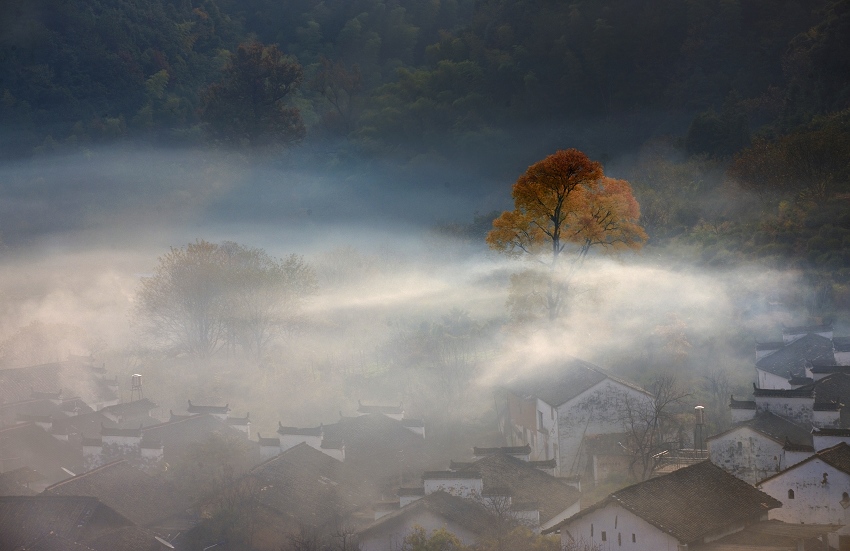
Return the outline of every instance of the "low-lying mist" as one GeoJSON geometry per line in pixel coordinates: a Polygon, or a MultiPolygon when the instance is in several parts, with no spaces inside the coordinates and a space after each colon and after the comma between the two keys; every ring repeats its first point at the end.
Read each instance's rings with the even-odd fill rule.
{"type": "Polygon", "coordinates": [[[257,159],[208,151],[180,152],[104,150],[85,158],[52,158],[3,168],[2,234],[5,245],[0,254],[0,360],[4,368],[63,360],[70,354],[95,355],[120,382],[124,400],[129,398],[129,374],[139,371],[145,375],[146,395],[160,404],[159,416],[185,409],[186,400],[228,403],[237,416],[249,411],[256,430],[271,434],[278,424],[313,425],[353,413],[359,399],[367,403],[404,403],[411,417],[462,417],[489,423],[493,403],[491,385],[565,353],[595,362],[641,384],[659,370],[675,371],[696,386],[710,371],[725,370],[741,390],[750,381],[754,339],[773,337],[780,323],[794,322],[795,313],[782,306],[783,298],[800,286],[797,274],[753,265],[710,270],[692,265],[685,254],[648,245],[641,253],[614,258],[599,255],[588,258],[573,282],[570,301],[561,319],[529,326],[513,323],[505,306],[510,275],[528,265],[489,252],[482,238],[454,239],[434,229],[448,222],[466,223],[477,214],[510,207],[510,179],[498,181],[444,165],[308,168],[306,161],[257,159]],[[207,360],[161,354],[142,338],[133,313],[141,278],[153,273],[160,255],[200,239],[260,247],[276,258],[296,252],[316,270],[319,289],[305,304],[298,328],[278,335],[261,360],[223,352],[207,360]]]}

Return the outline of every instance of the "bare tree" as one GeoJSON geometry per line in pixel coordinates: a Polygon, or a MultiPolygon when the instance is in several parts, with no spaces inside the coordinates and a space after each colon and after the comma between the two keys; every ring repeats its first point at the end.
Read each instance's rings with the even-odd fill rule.
{"type": "Polygon", "coordinates": [[[270,340],[285,330],[290,330],[298,318],[301,304],[317,290],[313,269],[295,254],[280,260],[268,255],[264,250],[229,242],[215,244],[200,240],[183,248],[173,248],[161,258],[153,275],[142,279],[135,313],[145,333],[152,339],[155,346],[173,355],[185,353],[202,358],[208,358],[226,345],[231,352],[240,347],[248,354],[261,359],[270,340]]]}
{"type": "Polygon", "coordinates": [[[676,409],[690,393],[682,388],[674,374],[660,374],[649,384],[650,400],[639,399],[628,393],[623,393],[616,411],[618,419],[627,435],[625,445],[629,454],[629,466],[631,474],[640,481],[647,480],[658,465],[659,454],[665,450],[665,444],[676,431],[675,415],[676,409]]]}

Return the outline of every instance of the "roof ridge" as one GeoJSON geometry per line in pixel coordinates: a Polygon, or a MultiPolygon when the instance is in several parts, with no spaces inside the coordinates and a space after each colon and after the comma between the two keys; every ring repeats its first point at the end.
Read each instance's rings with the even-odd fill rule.
{"type": "Polygon", "coordinates": [[[126,462],[126,459],[118,459],[100,466],[93,469],[58,482],[46,488],[45,488],[44,492],[53,489],[71,481],[84,478],[89,475],[103,470],[111,467],[123,462],[126,462]]]}

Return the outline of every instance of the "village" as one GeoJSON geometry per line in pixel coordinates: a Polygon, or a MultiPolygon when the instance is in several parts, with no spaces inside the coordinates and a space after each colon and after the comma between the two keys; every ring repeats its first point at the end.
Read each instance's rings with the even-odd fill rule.
{"type": "Polygon", "coordinates": [[[782,327],[782,339],[755,345],[752,396],[729,396],[730,428],[708,435],[702,405],[693,406],[692,433],[659,453],[653,426],[661,424],[665,385],[647,390],[578,358],[567,357],[531,371],[518,371],[494,388],[500,443],[470,441],[466,456],[449,458],[429,444],[428,420],[409,418],[402,403],[359,403],[355,411],[340,411],[338,420],[299,427],[278,419],[276,433],[255,432],[250,412],[232,410],[229,403],[200,403],[187,396],[184,409],[157,418],[158,404],[145,394],[142,374],[134,374],[122,401],[118,389],[124,383],[90,357],[74,357],[59,363],[0,370],[0,550],[74,550],[255,549],[259,551],[326,549],[381,551],[414,549],[413,540],[448,534],[461,545],[503,549],[516,548],[516,528],[533,538],[547,536],[568,550],[850,550],[850,397],[850,337],[834,336],[831,325],[782,327]]]}

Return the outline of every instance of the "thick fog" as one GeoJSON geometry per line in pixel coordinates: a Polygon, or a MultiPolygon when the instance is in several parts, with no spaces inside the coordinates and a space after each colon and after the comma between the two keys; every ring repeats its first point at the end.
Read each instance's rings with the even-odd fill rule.
{"type": "MultiPolygon", "coordinates": [[[[120,379],[125,400],[130,372],[145,371],[150,397],[160,403],[160,416],[191,398],[230,403],[235,412],[251,411],[258,428],[271,432],[278,422],[307,425],[333,421],[338,412],[349,413],[358,400],[395,403],[406,399],[416,415],[438,412],[439,392],[431,390],[441,369],[462,370],[463,408],[474,417],[492,415],[491,386],[509,375],[566,354],[588,359],[636,381],[646,380],[655,370],[678,369],[693,382],[711,370],[726,369],[740,386],[748,383],[754,339],[774,337],[780,323],[791,323],[797,313],[781,307],[784,297],[802,288],[795,272],[745,265],[712,269],[692,267],[687,254],[648,246],[638,253],[591,256],[577,273],[564,317],[529,328],[510,323],[506,306],[509,276],[529,266],[527,261],[511,260],[488,250],[482,236],[456,236],[439,230],[449,224],[468,224],[476,215],[511,208],[510,186],[525,167],[518,161],[511,175],[486,163],[457,167],[439,159],[415,159],[407,163],[321,163],[327,153],[294,149],[277,156],[250,156],[209,150],[165,150],[114,148],[66,157],[45,157],[3,167],[2,263],[0,336],[5,343],[4,368],[60,360],[70,354],[95,355],[120,379]],[[317,270],[319,289],[303,308],[304,324],[297,332],[276,339],[265,362],[223,356],[204,361],[158,355],[141,339],[133,310],[141,279],[153,272],[161,255],[198,240],[229,241],[261,248],[277,258],[296,253],[317,270]],[[460,311],[476,325],[475,334],[454,364],[409,355],[418,332],[441,322],[460,311]],[[51,346],[32,345],[33,324],[41,324],[51,340],[51,346]],[[681,345],[683,358],[663,351],[681,345]]],[[[610,164],[625,173],[631,160],[626,156],[610,164]]]]}

